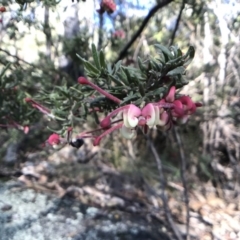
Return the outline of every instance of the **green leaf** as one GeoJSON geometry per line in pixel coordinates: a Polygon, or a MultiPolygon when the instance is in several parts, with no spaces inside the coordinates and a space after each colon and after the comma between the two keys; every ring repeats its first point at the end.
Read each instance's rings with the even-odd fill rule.
{"type": "Polygon", "coordinates": [[[138,93],[132,94],[128,95],[130,96],[125,97],[121,103],[121,105],[122,105],[130,101],[132,101],[137,98],[141,97],[140,93],[136,92],[138,93]]]}
{"type": "Polygon", "coordinates": [[[113,71],[112,67],[110,63],[108,63],[107,66],[108,73],[111,75],[113,72],[113,71]]]}
{"type": "Polygon", "coordinates": [[[168,90],[167,89],[166,87],[162,87],[160,88],[159,88],[155,90],[151,91],[146,94],[145,93],[145,97],[147,97],[159,95],[164,93],[168,90]]]}
{"type": "Polygon", "coordinates": [[[47,129],[51,131],[52,132],[59,134],[61,134],[61,130],[57,130],[52,128],[48,126],[47,125],[47,129]]]}
{"type": "Polygon", "coordinates": [[[127,76],[121,67],[120,70],[122,72],[118,72],[117,76],[118,74],[118,76],[121,80],[122,81],[123,81],[125,85],[129,85],[128,78],[127,80],[127,76]]]}
{"type": "Polygon", "coordinates": [[[110,77],[111,79],[117,86],[122,85],[120,86],[125,86],[124,82],[119,80],[120,79],[118,79],[111,75],[109,75],[109,79],[110,77]]]}
{"type": "Polygon", "coordinates": [[[114,66],[113,74],[118,73],[119,70],[121,66],[122,60],[119,60],[114,66]]]}
{"type": "Polygon", "coordinates": [[[161,63],[157,63],[154,59],[151,59],[150,62],[150,64],[152,68],[153,69],[158,72],[161,72],[162,70],[162,64],[161,63]]]}
{"type": "Polygon", "coordinates": [[[89,77],[95,77],[99,75],[100,71],[92,64],[88,61],[81,57],[80,55],[76,54],[77,57],[83,62],[84,66],[88,72],[89,77]]]}
{"type": "Polygon", "coordinates": [[[75,55],[84,63],[85,62],[87,61],[78,54],[75,55]]]}
{"type": "Polygon", "coordinates": [[[95,77],[95,75],[98,76],[99,74],[99,70],[96,68],[94,68],[96,67],[89,62],[87,61],[84,62],[84,67],[85,67],[89,74],[93,74],[95,77]]]}
{"type": "Polygon", "coordinates": [[[162,51],[162,53],[166,54],[164,55],[168,57],[168,59],[173,59],[174,57],[170,50],[166,47],[162,45],[158,44],[155,44],[154,46],[161,51],[162,51]]]}
{"type": "Polygon", "coordinates": [[[140,96],[145,96],[145,91],[143,86],[142,83],[139,82],[139,86],[138,84],[140,94],[142,95],[140,96]]]}
{"type": "Polygon", "coordinates": [[[183,66],[186,67],[191,63],[195,55],[195,50],[193,46],[190,46],[186,54],[183,56],[184,62],[183,66]]]}
{"type": "Polygon", "coordinates": [[[143,65],[143,63],[140,57],[138,57],[138,65],[140,69],[142,72],[146,72],[147,71],[147,67],[143,65]]]}
{"type": "Polygon", "coordinates": [[[129,81],[129,84],[132,80],[131,75],[128,69],[124,67],[122,67],[122,68],[126,75],[128,83],[129,81]]]}
{"type": "Polygon", "coordinates": [[[82,102],[78,101],[74,101],[73,105],[72,105],[71,109],[73,113],[77,110],[82,106],[82,102]]]}
{"type": "Polygon", "coordinates": [[[81,94],[83,93],[79,90],[73,87],[70,87],[70,89],[75,91],[80,94],[81,94]]]}
{"type": "Polygon", "coordinates": [[[93,43],[92,46],[92,53],[95,65],[96,65],[96,68],[100,70],[101,68],[100,64],[99,57],[96,47],[93,43]]]}
{"type": "Polygon", "coordinates": [[[102,68],[106,68],[106,66],[105,57],[102,49],[101,48],[99,55],[100,64],[102,68]]]}
{"type": "Polygon", "coordinates": [[[6,72],[9,68],[11,65],[11,63],[8,63],[1,73],[0,76],[0,80],[3,76],[4,78],[4,76],[6,72]]]}
{"type": "Polygon", "coordinates": [[[172,76],[180,74],[183,74],[185,72],[185,68],[181,66],[179,67],[178,67],[170,71],[165,75],[168,76],[172,76]]]}

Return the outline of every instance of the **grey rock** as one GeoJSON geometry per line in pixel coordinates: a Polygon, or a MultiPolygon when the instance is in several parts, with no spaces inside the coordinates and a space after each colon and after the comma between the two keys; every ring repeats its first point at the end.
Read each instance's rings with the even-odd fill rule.
{"type": "Polygon", "coordinates": [[[0,183],[0,239],[3,240],[88,240],[129,240],[133,239],[144,240],[169,240],[170,238],[164,233],[158,230],[162,227],[157,223],[149,223],[143,218],[136,215],[132,216],[129,213],[117,212],[122,217],[114,218],[114,210],[108,212],[104,211],[100,208],[85,205],[78,201],[67,197],[60,199],[54,196],[44,193],[35,192],[34,190],[24,188],[16,182],[12,182],[0,183]],[[11,206],[5,212],[3,206],[11,206]]]}

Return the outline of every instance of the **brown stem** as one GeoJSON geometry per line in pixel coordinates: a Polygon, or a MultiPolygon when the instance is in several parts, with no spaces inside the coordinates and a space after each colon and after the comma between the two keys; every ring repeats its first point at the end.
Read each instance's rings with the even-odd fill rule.
{"type": "Polygon", "coordinates": [[[183,240],[181,235],[179,231],[175,225],[172,218],[170,210],[168,204],[168,198],[166,193],[165,192],[166,185],[164,176],[163,171],[162,162],[152,141],[149,136],[145,135],[148,141],[148,143],[156,161],[160,179],[162,191],[162,197],[164,209],[165,214],[170,226],[172,229],[175,235],[178,240],[183,240]]]}
{"type": "Polygon", "coordinates": [[[176,33],[178,29],[182,14],[183,11],[185,7],[185,0],[182,1],[181,9],[180,9],[178,17],[176,21],[175,27],[172,34],[171,40],[169,45],[171,46],[171,44],[172,46],[176,35],[176,33]]]}
{"type": "Polygon", "coordinates": [[[182,182],[184,189],[184,196],[186,208],[186,213],[187,211],[186,218],[186,239],[188,240],[189,238],[189,221],[190,217],[189,202],[188,190],[186,178],[185,174],[186,172],[186,161],[183,146],[181,139],[181,138],[176,127],[174,128],[173,129],[174,133],[177,141],[180,153],[181,163],[181,171],[180,169],[182,182]]]}

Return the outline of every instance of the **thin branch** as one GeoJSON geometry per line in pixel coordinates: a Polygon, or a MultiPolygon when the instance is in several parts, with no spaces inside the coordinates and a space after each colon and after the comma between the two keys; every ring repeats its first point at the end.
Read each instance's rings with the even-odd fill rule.
{"type": "Polygon", "coordinates": [[[186,160],[185,155],[181,138],[179,132],[178,134],[178,130],[175,126],[173,129],[175,136],[179,148],[181,161],[181,178],[184,189],[184,197],[186,209],[186,240],[190,239],[189,238],[189,221],[190,217],[189,202],[188,190],[187,183],[185,175],[186,171],[186,160]]]}
{"type": "Polygon", "coordinates": [[[104,33],[103,29],[104,19],[103,14],[99,14],[99,23],[98,36],[99,34],[98,43],[98,49],[99,51],[102,47],[103,41],[103,31],[104,33]]]}
{"type": "Polygon", "coordinates": [[[52,68],[52,67],[48,69],[44,69],[41,65],[36,65],[28,62],[16,55],[11,54],[10,52],[4,49],[0,48],[0,52],[4,52],[5,53],[9,56],[15,58],[17,62],[19,64],[18,62],[22,62],[33,68],[37,69],[41,69],[43,73],[48,74],[49,74],[49,71],[51,71],[60,75],[64,77],[68,77],[68,75],[66,73],[62,72],[59,70],[52,68]]]}
{"type": "Polygon", "coordinates": [[[44,32],[46,39],[46,55],[50,60],[51,58],[51,50],[52,40],[51,29],[49,23],[49,14],[50,16],[49,10],[49,6],[47,5],[45,6],[44,19],[43,32],[44,32]]]}
{"type": "Polygon", "coordinates": [[[128,50],[140,35],[146,26],[149,21],[159,9],[160,9],[174,1],[175,0],[166,0],[159,3],[151,9],[146,17],[143,21],[140,27],[130,40],[121,51],[118,57],[115,61],[115,63],[122,59],[126,56],[128,50]]]}
{"type": "Polygon", "coordinates": [[[175,27],[173,32],[172,35],[170,43],[170,46],[173,45],[174,40],[176,35],[176,33],[178,29],[182,14],[183,11],[185,7],[185,0],[183,0],[182,3],[178,16],[178,17],[176,21],[175,27]]]}
{"type": "Polygon", "coordinates": [[[166,193],[165,192],[166,184],[163,172],[163,169],[161,160],[153,143],[149,136],[144,135],[148,139],[148,143],[156,161],[160,179],[162,191],[162,198],[164,207],[164,211],[169,224],[172,229],[174,233],[176,238],[179,240],[183,240],[179,231],[175,225],[172,218],[170,210],[168,204],[168,198],[166,193]]]}

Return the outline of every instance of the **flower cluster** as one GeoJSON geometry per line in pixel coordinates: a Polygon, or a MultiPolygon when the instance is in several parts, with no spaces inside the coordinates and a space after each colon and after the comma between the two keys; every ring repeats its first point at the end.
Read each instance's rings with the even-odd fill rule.
{"type": "Polygon", "coordinates": [[[112,14],[116,9],[116,5],[114,1],[115,0],[102,0],[100,4],[100,9],[99,9],[96,11],[100,14],[102,14],[106,11],[108,14],[112,14]]]}
{"type": "Polygon", "coordinates": [[[103,129],[107,129],[104,133],[94,139],[94,145],[98,145],[103,137],[113,131],[119,129],[124,137],[128,139],[132,139],[135,134],[135,130],[137,126],[141,127],[145,133],[151,128],[155,126],[159,126],[166,130],[170,129],[175,123],[180,122],[185,123],[190,115],[195,112],[197,107],[202,105],[199,103],[194,103],[189,96],[183,96],[177,99],[174,99],[175,91],[175,87],[172,87],[166,97],[158,102],[150,103],[146,104],[142,109],[132,104],[126,105],[117,109],[110,113],[107,117],[102,120],[100,124],[103,129]],[[114,125],[110,118],[114,117],[117,113],[122,113],[122,122],[114,125]]]}
{"type": "MultiPolygon", "coordinates": [[[[193,102],[189,96],[181,96],[175,99],[176,91],[175,86],[172,86],[167,94],[164,98],[157,102],[148,103],[141,108],[133,104],[121,106],[110,113],[99,123],[101,128],[93,131],[85,132],[79,135],[80,138],[94,138],[93,145],[98,145],[103,137],[118,129],[119,129],[123,136],[128,139],[132,139],[135,134],[135,129],[140,126],[146,133],[150,127],[158,126],[162,127],[162,129],[167,130],[171,128],[174,124],[179,123],[186,123],[190,115],[196,111],[196,108],[202,106],[202,104],[193,102]],[[121,119],[115,120],[114,122],[113,118],[119,114],[121,115],[121,119]],[[94,134],[100,130],[104,131],[102,134],[95,136],[94,134]]],[[[80,77],[77,81],[81,84],[88,85],[111,100],[120,105],[121,105],[121,100],[100,88],[83,77],[80,77]]]]}
{"type": "MultiPolygon", "coordinates": [[[[176,97],[176,87],[172,86],[167,94],[160,100],[156,102],[151,102],[145,103],[140,107],[131,103],[124,106],[121,100],[88,80],[84,77],[78,77],[78,83],[82,85],[87,85],[120,106],[108,114],[100,123],[100,128],[91,131],[87,131],[80,134],[73,141],[71,138],[72,132],[72,128],[68,128],[67,133],[67,138],[61,138],[58,134],[54,133],[49,137],[46,143],[54,148],[58,148],[68,143],[73,147],[80,148],[84,143],[83,138],[93,138],[93,146],[99,145],[102,138],[114,131],[119,129],[124,138],[131,139],[135,136],[136,128],[138,127],[142,128],[143,132],[147,133],[148,129],[157,126],[165,130],[171,129],[174,124],[182,124],[186,123],[190,116],[196,111],[197,107],[201,107],[203,105],[197,102],[193,102],[189,96],[180,96],[176,97]],[[120,118],[114,118],[119,114],[120,118]]],[[[28,97],[24,100],[43,113],[52,116],[51,111],[28,97]]],[[[89,110],[95,111],[95,109],[91,109],[89,110]]]]}

